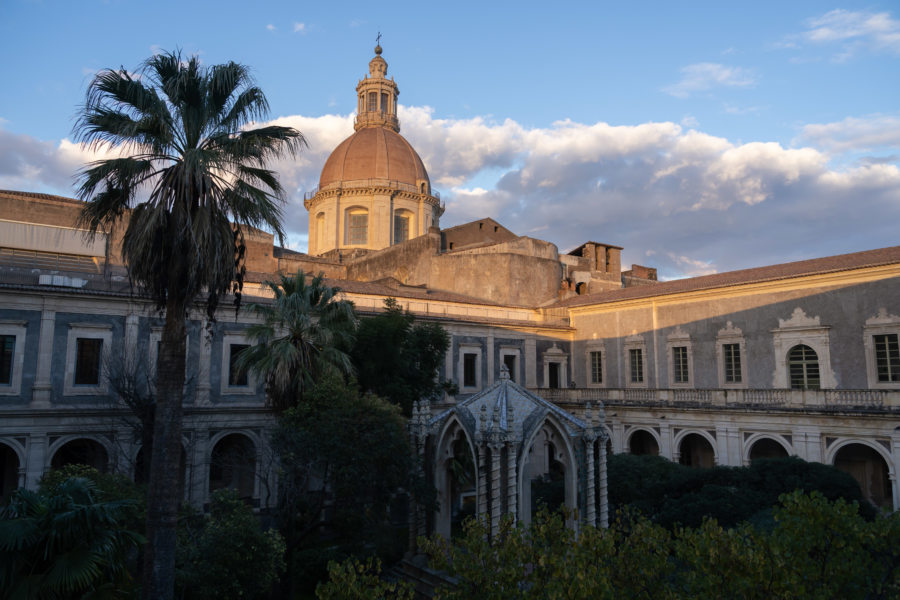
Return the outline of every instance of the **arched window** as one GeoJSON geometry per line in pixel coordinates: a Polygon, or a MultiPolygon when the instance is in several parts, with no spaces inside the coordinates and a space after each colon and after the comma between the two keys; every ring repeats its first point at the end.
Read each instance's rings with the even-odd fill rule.
{"type": "Polygon", "coordinates": [[[319,253],[325,248],[325,213],[319,213],[316,218],[316,249],[319,253]]]}
{"type": "Polygon", "coordinates": [[[366,209],[357,208],[348,210],[346,224],[346,243],[349,245],[363,245],[367,244],[368,216],[366,209]]]}
{"type": "Polygon", "coordinates": [[[398,244],[407,241],[410,237],[410,215],[404,211],[396,211],[394,214],[394,230],[393,243],[398,244]]]}
{"type": "Polygon", "coordinates": [[[792,347],[788,354],[788,367],[790,378],[790,384],[792,389],[798,389],[815,390],[820,389],[820,376],[818,358],[816,352],[808,346],[802,344],[792,347]]]}

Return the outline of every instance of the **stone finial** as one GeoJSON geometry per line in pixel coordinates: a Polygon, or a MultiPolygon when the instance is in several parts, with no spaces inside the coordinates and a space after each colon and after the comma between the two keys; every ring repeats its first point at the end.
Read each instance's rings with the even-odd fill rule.
{"type": "Polygon", "coordinates": [[[480,428],[482,432],[487,431],[487,409],[486,405],[482,405],[480,413],[480,428]]]}
{"type": "Polygon", "coordinates": [[[507,381],[510,379],[510,375],[509,370],[506,364],[505,363],[501,365],[500,372],[500,381],[507,381]]]}
{"type": "Polygon", "coordinates": [[[493,410],[492,419],[492,425],[494,430],[498,430],[500,422],[500,409],[499,405],[495,405],[493,410]]]}
{"type": "Polygon", "coordinates": [[[589,424],[591,423],[593,417],[592,414],[591,405],[590,401],[585,402],[584,415],[584,421],[589,424]]]}

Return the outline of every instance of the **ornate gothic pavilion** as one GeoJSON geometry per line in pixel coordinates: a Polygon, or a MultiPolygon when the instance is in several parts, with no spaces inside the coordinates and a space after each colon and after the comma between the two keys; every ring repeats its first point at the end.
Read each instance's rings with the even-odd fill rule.
{"type": "MultiPolygon", "coordinates": [[[[323,168],[318,189],[306,196],[311,244],[307,255],[274,246],[272,235],[255,231],[248,238],[248,294],[264,297],[262,282],[282,273],[323,271],[364,314],[377,313],[390,296],[421,319],[442,323],[453,339],[439,376],[456,381],[460,394],[417,409],[411,428],[441,497],[440,511],[419,521],[443,533],[464,512],[530,514],[532,497],[547,478],[562,481],[566,503],[590,520],[602,520],[605,453],[649,453],[694,466],[743,465],[759,457],[795,455],[850,471],[873,504],[900,509],[900,246],[659,283],[653,269],[638,266],[622,271],[619,246],[590,241],[563,255],[552,242],[517,235],[490,217],[442,230],[439,221],[444,209],[419,155],[399,133],[396,83],[387,77],[387,64],[377,47],[366,77],[357,84],[356,132],[336,148],[323,168]]],[[[0,201],[0,496],[19,485],[34,487],[48,468],[76,461],[135,475],[141,449],[138,423],[120,400],[122,390],[150,392],[162,322],[151,303],[130,288],[115,234],[86,241],[76,226],[79,200],[6,190],[0,201]]],[[[222,313],[208,336],[204,309],[199,301],[190,315],[184,437],[184,498],[202,506],[213,489],[232,486],[263,507],[273,502],[276,482],[267,433],[273,422],[260,380],[235,373],[232,359],[245,346],[250,314],[222,313]]]]}

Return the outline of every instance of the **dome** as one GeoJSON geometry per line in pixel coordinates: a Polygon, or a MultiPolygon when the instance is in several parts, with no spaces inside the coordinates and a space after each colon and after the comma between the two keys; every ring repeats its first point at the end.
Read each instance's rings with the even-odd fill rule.
{"type": "Polygon", "coordinates": [[[417,187],[423,181],[427,183],[426,189],[430,192],[430,184],[426,170],[420,157],[406,139],[390,129],[382,127],[367,127],[359,130],[341,143],[332,153],[326,162],[320,176],[319,189],[324,189],[332,184],[341,184],[355,181],[376,179],[392,181],[417,187]]]}

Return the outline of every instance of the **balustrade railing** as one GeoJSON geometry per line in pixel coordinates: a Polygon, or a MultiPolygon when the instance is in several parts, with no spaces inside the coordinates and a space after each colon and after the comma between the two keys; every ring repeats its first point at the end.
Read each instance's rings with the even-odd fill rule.
{"type": "Polygon", "coordinates": [[[803,390],[781,389],[706,389],[576,388],[553,389],[547,388],[530,388],[530,390],[545,399],[557,403],[580,403],[598,401],[611,404],[646,403],[657,403],[665,405],[698,405],[744,407],[760,409],[779,407],[800,409],[811,408],[838,410],[869,409],[900,409],[900,390],[803,390]]]}

